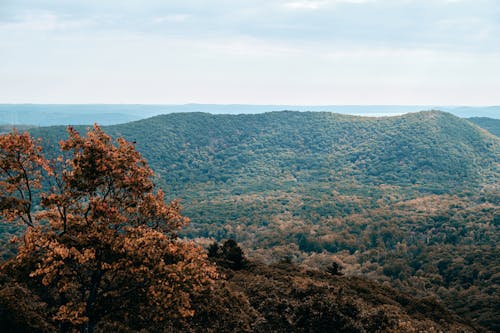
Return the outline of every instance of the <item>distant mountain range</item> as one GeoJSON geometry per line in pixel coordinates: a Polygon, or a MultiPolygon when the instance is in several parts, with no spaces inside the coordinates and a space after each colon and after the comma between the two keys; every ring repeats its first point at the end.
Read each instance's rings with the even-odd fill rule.
{"type": "Polygon", "coordinates": [[[373,116],[385,116],[400,115],[405,113],[429,110],[438,110],[445,111],[460,117],[477,117],[500,118],[500,106],[479,107],[416,105],[412,106],[382,105],[363,106],[349,105],[302,106],[290,105],[250,105],[238,104],[228,105],[206,104],[162,105],[102,104],[71,104],[67,105],[59,104],[0,104],[0,125],[23,125],[42,126],[65,125],[81,125],[97,123],[104,125],[118,124],[148,118],[156,115],[183,112],[202,112],[214,114],[249,114],[288,110],[295,111],[328,111],[343,114],[373,116]]]}

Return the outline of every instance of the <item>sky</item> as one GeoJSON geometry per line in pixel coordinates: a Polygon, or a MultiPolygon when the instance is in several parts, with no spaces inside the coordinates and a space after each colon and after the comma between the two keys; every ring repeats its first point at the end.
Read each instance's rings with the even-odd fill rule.
{"type": "Polygon", "coordinates": [[[495,0],[153,0],[0,0],[0,103],[116,103],[153,104],[214,103],[226,104],[355,105],[500,105],[500,1],[495,0]]]}

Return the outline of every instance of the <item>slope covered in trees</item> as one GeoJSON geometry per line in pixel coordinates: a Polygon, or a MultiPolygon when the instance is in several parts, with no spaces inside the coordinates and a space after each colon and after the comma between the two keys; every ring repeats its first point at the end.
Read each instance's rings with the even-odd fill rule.
{"type": "MultiPolygon", "coordinates": [[[[171,198],[180,198],[192,222],[182,235],[208,242],[214,239],[235,238],[247,251],[250,257],[266,262],[276,262],[284,258],[308,267],[321,267],[332,260],[340,261],[348,275],[363,275],[389,284],[401,290],[424,296],[435,296],[461,315],[493,330],[499,330],[499,241],[499,139],[464,120],[442,112],[432,111],[387,118],[366,118],[323,113],[278,112],[256,115],[172,114],[106,128],[107,132],[128,138],[147,159],[157,175],[155,179],[171,198]]],[[[57,142],[65,136],[63,127],[33,129],[33,134],[57,142]]]]}
{"type": "Polygon", "coordinates": [[[57,159],[46,159],[37,141],[26,134],[12,133],[0,136],[0,222],[10,224],[20,224],[26,227],[18,243],[17,255],[0,263],[0,326],[3,332],[163,332],[167,331],[200,332],[321,332],[325,331],[350,332],[375,332],[428,331],[473,332],[473,328],[449,312],[434,300],[414,298],[360,278],[342,277],[341,266],[334,262],[325,272],[298,269],[289,262],[273,266],[252,263],[246,259],[242,250],[232,239],[219,246],[216,242],[209,247],[208,254],[213,263],[209,262],[204,251],[192,243],[178,239],[176,231],[188,221],[180,214],[178,203],[165,204],[162,190],[156,191],[151,180],[152,172],[132,145],[121,138],[115,142],[96,126],[83,137],[72,128],[68,128],[69,138],[60,142],[61,154],[57,159]]]}
{"type": "MultiPolygon", "coordinates": [[[[121,135],[134,142],[173,194],[191,198],[200,190],[205,194],[222,186],[232,187],[234,194],[243,189],[245,193],[279,188],[316,187],[319,183],[329,187],[346,185],[346,189],[383,184],[400,187],[413,191],[442,193],[475,188],[487,182],[494,182],[491,178],[498,153],[497,140],[485,135],[462,119],[437,111],[430,111],[396,117],[376,118],[348,116],[329,113],[274,112],[256,115],[216,115],[193,113],[160,116],[141,121],[109,127],[107,131],[113,135],[121,135]]],[[[65,134],[62,127],[50,127],[33,130],[33,134],[57,140],[65,134]]]]}
{"type": "Polygon", "coordinates": [[[314,270],[302,269],[287,262],[283,262],[270,265],[257,264],[247,261],[241,269],[229,268],[223,262],[218,268],[225,277],[222,281],[224,287],[217,289],[206,301],[199,304],[198,316],[193,317],[193,323],[210,318],[206,327],[209,332],[212,328],[216,332],[224,331],[253,332],[440,332],[472,332],[476,330],[464,323],[432,298],[416,298],[362,278],[338,275],[324,270],[314,270]],[[231,306],[221,306],[219,302],[220,298],[233,299],[231,306]]]}
{"type": "Polygon", "coordinates": [[[468,120],[488,131],[494,135],[498,137],[500,137],[500,119],[496,119],[485,117],[471,117],[473,118],[468,118],[468,120]]]}

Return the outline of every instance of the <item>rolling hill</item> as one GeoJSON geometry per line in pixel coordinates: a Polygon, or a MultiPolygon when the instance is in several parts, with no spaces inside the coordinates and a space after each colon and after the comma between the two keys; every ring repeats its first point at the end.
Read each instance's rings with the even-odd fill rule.
{"type": "MultiPolygon", "coordinates": [[[[345,194],[374,198],[380,198],[387,187],[410,198],[420,194],[452,194],[465,191],[475,191],[487,185],[496,185],[498,178],[498,161],[500,152],[497,138],[486,134],[462,119],[440,111],[429,111],[394,117],[372,118],[314,112],[277,112],[255,115],[215,115],[195,113],[171,114],[105,128],[108,133],[133,141],[158,175],[159,181],[172,198],[180,198],[186,202],[278,192],[320,195],[329,195],[335,189],[345,194]]],[[[53,144],[66,135],[64,127],[32,128],[33,135],[49,139],[53,144]]]]}
{"type": "Polygon", "coordinates": [[[471,117],[473,118],[468,118],[468,120],[488,131],[494,135],[498,137],[500,137],[500,120],[486,117],[471,117]]]}
{"type": "MultiPolygon", "coordinates": [[[[284,259],[309,267],[321,267],[333,260],[342,263],[348,275],[362,275],[388,284],[400,290],[422,296],[434,296],[465,318],[494,331],[499,329],[500,283],[500,254],[497,245],[500,241],[499,175],[500,139],[465,120],[441,111],[418,112],[401,116],[376,118],[351,116],[322,112],[296,112],[287,111],[248,115],[214,115],[202,113],[169,114],[105,128],[106,133],[132,140],[156,173],[157,180],[171,199],[180,198],[192,223],[184,235],[203,243],[228,238],[235,238],[255,261],[276,262],[284,259]]],[[[65,136],[64,126],[30,129],[33,136],[46,138],[46,150],[65,136]]]]}
{"type": "Polygon", "coordinates": [[[408,186],[426,191],[454,191],[484,184],[497,170],[493,169],[498,153],[498,141],[483,134],[463,120],[445,113],[434,111],[384,118],[368,118],[322,113],[276,112],[260,115],[245,115],[233,116],[198,114],[177,114],[162,116],[109,128],[109,132],[137,142],[137,147],[168,184],[232,183],[234,188],[241,184],[248,190],[248,186],[264,186],[276,183],[286,183],[289,178],[296,184],[339,183],[349,177],[361,185],[387,184],[404,187],[408,186]]]}

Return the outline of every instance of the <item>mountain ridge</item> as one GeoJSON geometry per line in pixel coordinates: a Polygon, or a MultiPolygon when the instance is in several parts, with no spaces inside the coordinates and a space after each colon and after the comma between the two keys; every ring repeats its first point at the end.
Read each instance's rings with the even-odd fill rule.
{"type": "Polygon", "coordinates": [[[498,137],[500,137],[500,120],[486,117],[472,117],[466,119],[484,129],[490,133],[498,137]]]}
{"type": "Polygon", "coordinates": [[[0,104],[0,125],[14,125],[47,126],[72,124],[77,125],[90,125],[96,122],[105,125],[121,124],[135,120],[145,119],[152,116],[180,112],[207,112],[213,114],[257,114],[274,111],[287,110],[321,112],[321,111],[371,116],[386,115],[396,115],[425,110],[438,109],[449,112],[461,117],[484,117],[497,118],[500,113],[500,106],[480,106],[472,107],[450,106],[403,105],[279,105],[218,104],[197,104],[190,104],[96,104],[0,104]]]}
{"type": "MultiPolygon", "coordinates": [[[[197,113],[189,114],[174,114],[150,118],[147,126],[166,136],[168,131],[175,132],[181,140],[197,145],[198,150],[208,146],[206,153],[213,155],[214,149],[227,150],[227,145],[235,144],[238,140],[269,139],[269,144],[274,144],[281,150],[296,153],[310,151],[320,153],[331,153],[328,149],[335,145],[340,146],[350,139],[349,136],[363,136],[367,139],[386,144],[383,150],[391,149],[390,154],[396,154],[398,149],[418,150],[412,143],[411,135],[419,135],[422,126],[428,125],[423,131],[430,131],[442,137],[442,143],[427,135],[425,150],[441,146],[445,140],[462,139],[466,141],[461,147],[450,145],[441,149],[437,154],[453,148],[453,157],[467,169],[471,169],[460,158],[460,150],[480,142],[484,139],[495,143],[494,139],[485,137],[459,118],[436,111],[414,113],[401,116],[373,118],[326,113],[282,111],[256,115],[213,115],[197,113]],[[405,138],[405,144],[390,141],[396,139],[399,134],[405,138]],[[169,122],[176,123],[175,128],[169,127],[169,122]],[[433,127],[429,125],[433,117],[435,117],[433,127]],[[302,144],[295,144],[301,140],[307,140],[302,144]],[[314,135],[324,135],[320,138],[314,137],[314,135]],[[400,128],[395,128],[391,133],[391,126],[400,128]],[[221,143],[225,136],[227,142],[221,143]],[[370,131],[370,127],[377,127],[370,131]],[[188,136],[195,135],[194,139],[188,136]],[[300,130],[306,132],[301,134],[300,130]]],[[[108,128],[110,132],[125,136],[138,142],[138,149],[144,148],[145,153],[149,160],[154,157],[148,155],[147,149],[153,149],[151,142],[141,144],[140,138],[133,133],[132,127],[140,126],[141,121],[108,128]]],[[[366,149],[356,153],[351,152],[353,148],[365,148],[360,141],[355,147],[350,146],[342,151],[351,158],[353,164],[365,154],[369,154],[366,149]]],[[[232,156],[242,153],[241,149],[229,152],[232,156]]],[[[478,146],[479,150],[489,151],[489,147],[478,146]]],[[[454,182],[459,183],[462,175],[458,175],[454,182]]],[[[382,150],[378,149],[376,153],[383,154],[382,150]]],[[[424,161],[429,159],[424,156],[420,156],[424,161]]],[[[380,161],[372,161],[372,166],[380,161]]],[[[376,174],[376,169],[369,171],[376,174]]],[[[375,155],[368,158],[374,159],[375,155]]],[[[359,141],[360,137],[354,138],[359,141]]]]}

